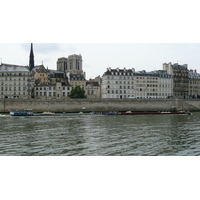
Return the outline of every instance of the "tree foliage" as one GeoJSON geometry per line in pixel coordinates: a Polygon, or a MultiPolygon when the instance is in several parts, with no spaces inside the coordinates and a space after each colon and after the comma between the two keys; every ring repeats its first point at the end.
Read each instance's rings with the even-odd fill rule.
{"type": "Polygon", "coordinates": [[[70,98],[86,98],[85,92],[86,91],[79,86],[76,86],[76,87],[72,89],[69,95],[70,98]]]}

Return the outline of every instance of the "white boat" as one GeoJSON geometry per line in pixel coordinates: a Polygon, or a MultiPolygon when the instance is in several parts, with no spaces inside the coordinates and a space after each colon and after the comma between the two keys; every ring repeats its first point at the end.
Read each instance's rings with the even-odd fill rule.
{"type": "Polygon", "coordinates": [[[7,115],[4,115],[0,114],[0,117],[5,117],[7,115]]]}

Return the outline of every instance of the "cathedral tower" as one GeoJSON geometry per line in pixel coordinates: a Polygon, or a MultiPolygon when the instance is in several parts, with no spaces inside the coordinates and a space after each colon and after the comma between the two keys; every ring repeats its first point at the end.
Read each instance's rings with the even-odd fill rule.
{"type": "Polygon", "coordinates": [[[33,45],[31,42],[31,47],[29,61],[29,69],[31,72],[34,67],[34,56],[33,49],[33,45]]]}

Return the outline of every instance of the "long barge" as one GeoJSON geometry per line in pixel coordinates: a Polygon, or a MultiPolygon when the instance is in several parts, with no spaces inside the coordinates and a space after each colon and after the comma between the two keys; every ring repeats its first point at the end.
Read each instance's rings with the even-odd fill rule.
{"type": "Polygon", "coordinates": [[[174,114],[172,115],[176,114],[179,115],[177,114],[182,115],[191,115],[191,112],[187,111],[183,111],[171,112],[133,112],[130,111],[126,112],[118,112],[118,115],[169,115],[174,114]]]}

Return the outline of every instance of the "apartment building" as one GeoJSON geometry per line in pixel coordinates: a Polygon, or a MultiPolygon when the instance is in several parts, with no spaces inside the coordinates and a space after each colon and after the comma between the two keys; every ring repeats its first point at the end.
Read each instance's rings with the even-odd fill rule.
{"type": "Polygon", "coordinates": [[[38,83],[45,84],[49,82],[48,72],[48,69],[45,68],[44,65],[38,65],[40,66],[35,66],[32,70],[31,72],[33,76],[33,78],[35,82],[35,84],[40,84],[38,83]]]}
{"type": "Polygon", "coordinates": [[[168,74],[167,73],[167,72],[162,70],[150,72],[146,72],[145,70],[139,72],[135,72],[135,69],[118,69],[120,68],[114,69],[108,68],[107,70],[102,77],[102,98],[122,98],[120,99],[127,98],[166,98],[172,96],[172,76],[168,74]]]}
{"type": "Polygon", "coordinates": [[[86,83],[86,94],[87,98],[101,98],[101,82],[102,80],[100,76],[99,76],[94,79],[89,79],[86,83]]]}
{"type": "Polygon", "coordinates": [[[58,82],[55,83],[41,84],[40,84],[34,87],[34,98],[43,99],[47,99],[45,100],[52,99],[63,99],[68,98],[68,97],[70,93],[72,88],[69,84],[58,82]]]}
{"type": "Polygon", "coordinates": [[[68,79],[65,75],[65,73],[60,71],[54,70],[49,70],[44,68],[44,66],[37,66],[39,67],[35,67],[32,71],[32,75],[33,73],[35,83],[34,86],[34,98],[47,99],[59,99],[68,98],[68,96],[72,88],[68,81],[68,79]]]}
{"type": "Polygon", "coordinates": [[[86,84],[86,94],[87,98],[101,98],[101,93],[100,86],[98,82],[87,81],[86,84]]]}
{"type": "Polygon", "coordinates": [[[135,87],[136,93],[136,98],[168,98],[172,96],[172,76],[167,73],[166,71],[162,70],[158,70],[150,72],[146,72],[144,69],[143,71],[135,73],[136,81],[135,87]]]}
{"type": "Polygon", "coordinates": [[[1,63],[0,68],[0,98],[30,98],[31,96],[31,78],[29,68],[28,66],[22,66],[9,64],[5,64],[1,63]]]}
{"type": "Polygon", "coordinates": [[[169,73],[168,74],[172,75],[173,79],[173,97],[176,98],[180,98],[182,99],[189,98],[189,75],[188,68],[187,64],[181,65],[177,64],[179,63],[172,64],[171,62],[169,63],[164,63],[163,66],[163,70],[165,70],[169,73]]]}
{"type": "Polygon", "coordinates": [[[135,78],[134,73],[135,75],[135,69],[129,69],[127,70],[126,68],[122,69],[116,68],[118,69],[115,69],[107,68],[107,71],[103,74],[102,79],[102,98],[123,98],[136,97],[135,84],[135,78]]]}
{"type": "Polygon", "coordinates": [[[198,71],[195,70],[189,70],[189,98],[196,99],[196,98],[200,98],[200,74],[196,72],[198,71]]]}

